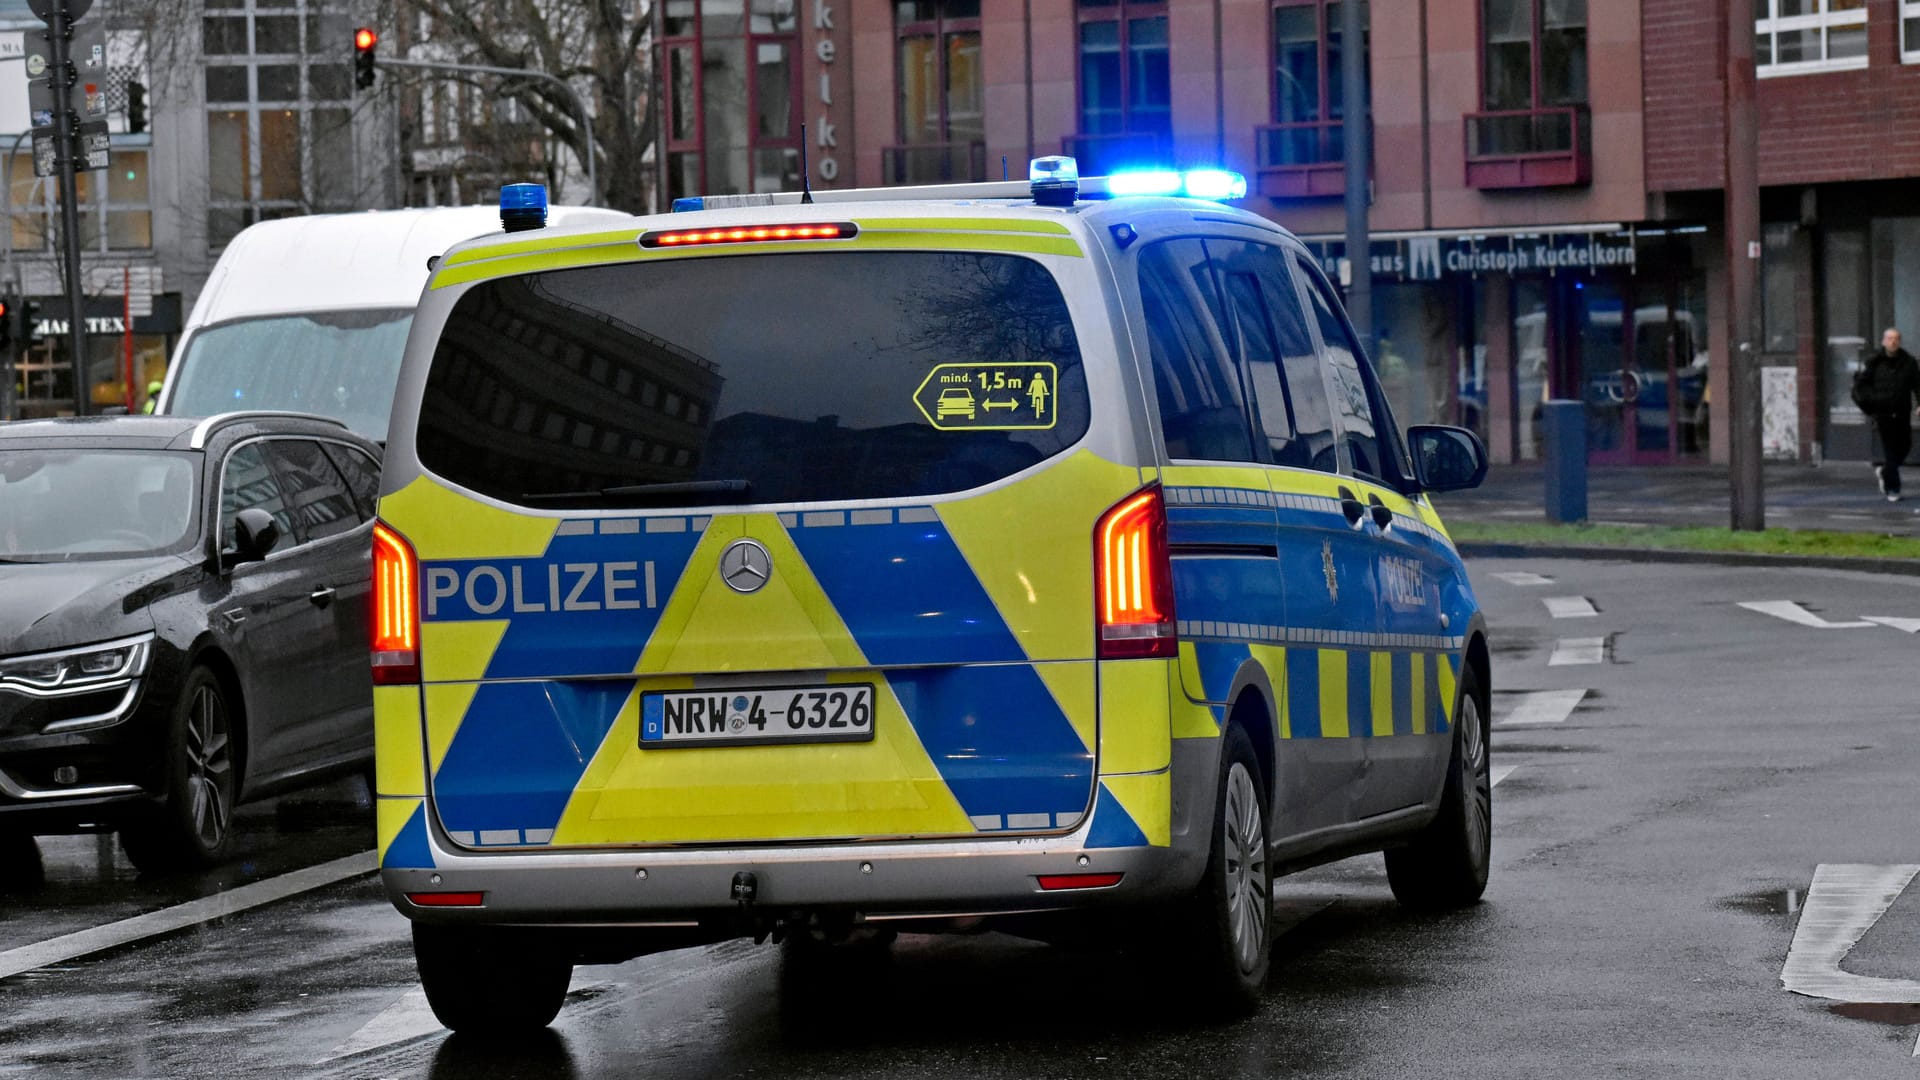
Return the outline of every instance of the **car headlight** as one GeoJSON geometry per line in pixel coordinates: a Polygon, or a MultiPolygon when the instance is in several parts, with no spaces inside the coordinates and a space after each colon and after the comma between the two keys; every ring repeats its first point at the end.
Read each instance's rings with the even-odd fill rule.
{"type": "Polygon", "coordinates": [[[128,680],[144,675],[150,664],[154,634],[140,636],[71,649],[0,659],[0,689],[16,688],[31,694],[78,692],[128,680]]]}

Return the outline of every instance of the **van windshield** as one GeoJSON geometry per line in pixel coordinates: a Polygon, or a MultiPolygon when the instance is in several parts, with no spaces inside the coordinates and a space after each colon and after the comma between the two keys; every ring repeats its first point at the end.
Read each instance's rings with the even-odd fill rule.
{"type": "Polygon", "coordinates": [[[541,507],[705,505],[917,497],[969,489],[1009,476],[1073,446],[1087,430],[1089,407],[1076,335],[1060,286],[1038,260],[1003,254],[855,250],[673,259],[537,273],[478,283],[457,301],[437,344],[420,409],[417,458],[432,473],[494,498],[541,507]]]}
{"type": "Polygon", "coordinates": [[[190,339],[167,411],[177,415],[208,415],[244,409],[283,410],[314,413],[339,419],[357,433],[380,442],[386,438],[389,413],[413,313],[411,308],[306,313],[239,320],[204,328],[190,339]]]}

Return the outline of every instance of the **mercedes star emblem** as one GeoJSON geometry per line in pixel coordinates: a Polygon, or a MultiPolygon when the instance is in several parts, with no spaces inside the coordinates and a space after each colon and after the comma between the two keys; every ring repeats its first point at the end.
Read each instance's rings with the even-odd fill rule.
{"type": "Polygon", "coordinates": [[[763,545],[753,539],[741,539],[733,542],[723,551],[718,570],[725,584],[738,593],[751,594],[762,588],[771,577],[772,568],[770,555],[763,545]]]}

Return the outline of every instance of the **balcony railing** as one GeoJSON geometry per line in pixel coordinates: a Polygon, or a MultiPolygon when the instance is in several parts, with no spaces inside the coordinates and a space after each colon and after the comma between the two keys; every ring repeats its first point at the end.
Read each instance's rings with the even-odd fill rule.
{"type": "Polygon", "coordinates": [[[1106,175],[1129,166],[1171,165],[1171,138],[1159,133],[1116,133],[1112,134],[1083,134],[1069,135],[1062,140],[1062,154],[1076,158],[1079,175],[1084,176],[1106,175]]]}
{"type": "Polygon", "coordinates": [[[1260,125],[1255,128],[1258,159],[1258,190],[1261,195],[1277,198],[1307,198],[1338,197],[1345,192],[1344,124],[1341,120],[1326,120],[1260,125]]]}
{"type": "Polygon", "coordinates": [[[1585,106],[1573,106],[1466,114],[1464,129],[1467,186],[1482,189],[1508,189],[1584,185],[1591,182],[1591,141],[1589,113],[1585,106]]]}
{"type": "Polygon", "coordinates": [[[983,142],[960,142],[956,143],[921,144],[882,147],[883,184],[891,185],[910,185],[985,181],[987,177],[986,150],[983,142]]]}

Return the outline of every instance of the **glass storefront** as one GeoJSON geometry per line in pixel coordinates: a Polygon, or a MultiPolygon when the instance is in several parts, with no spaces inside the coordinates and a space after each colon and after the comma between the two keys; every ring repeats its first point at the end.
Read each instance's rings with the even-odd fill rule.
{"type": "MultiPolygon", "coordinates": [[[[102,298],[88,301],[86,387],[92,413],[130,406],[134,413],[144,409],[148,384],[164,379],[171,350],[180,329],[180,297],[176,294],[154,297],[152,315],[134,317],[130,345],[120,301],[102,298]],[[130,367],[132,382],[126,381],[130,367]]],[[[62,298],[39,296],[39,337],[34,346],[23,351],[14,370],[14,415],[0,420],[71,415],[76,411],[75,382],[62,298]]]]}

